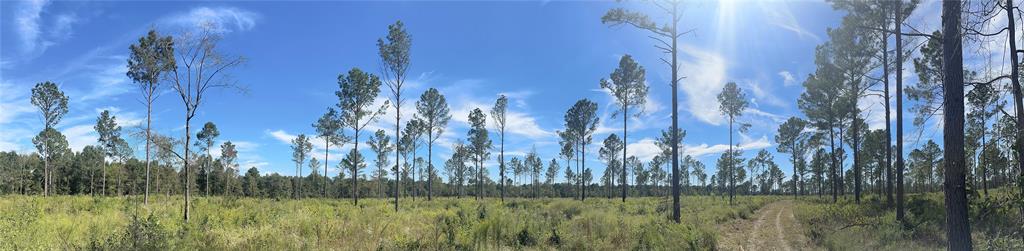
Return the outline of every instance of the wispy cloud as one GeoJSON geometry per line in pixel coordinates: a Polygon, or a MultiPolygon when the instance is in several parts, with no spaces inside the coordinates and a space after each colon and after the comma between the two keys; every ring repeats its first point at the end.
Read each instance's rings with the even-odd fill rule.
{"type": "Polygon", "coordinates": [[[48,48],[71,37],[72,31],[71,26],[79,20],[74,13],[63,13],[57,14],[51,18],[44,16],[46,7],[51,3],[47,0],[30,0],[18,4],[14,19],[17,35],[21,44],[22,60],[31,59],[41,54],[48,48]]]}
{"type": "MultiPolygon", "coordinates": [[[[279,142],[286,145],[291,146],[293,140],[298,137],[298,135],[289,133],[283,130],[266,130],[265,133],[279,142]]],[[[327,161],[339,161],[343,159],[343,154],[348,152],[352,148],[352,144],[347,144],[339,148],[337,145],[331,145],[331,150],[327,161]]],[[[313,147],[313,156],[322,156],[327,146],[325,142],[321,138],[317,138],[316,135],[306,135],[313,147]]],[[[368,137],[361,137],[360,140],[365,141],[368,137]]],[[[362,148],[361,151],[368,149],[369,148],[362,148]]],[[[290,156],[291,152],[286,153],[290,156]]],[[[321,157],[317,158],[323,161],[321,157]]],[[[365,134],[368,135],[372,133],[372,132],[365,134]]]]}
{"type": "Polygon", "coordinates": [[[774,94],[772,88],[764,84],[760,81],[754,80],[745,80],[743,81],[738,81],[741,85],[745,86],[747,92],[752,95],[751,102],[754,106],[759,106],[762,104],[774,106],[779,107],[786,107],[786,102],[782,101],[778,96],[774,94]]]}
{"type": "Polygon", "coordinates": [[[69,148],[76,152],[81,151],[84,147],[88,145],[92,145],[96,144],[98,138],[92,125],[88,124],[82,124],[78,125],[75,125],[61,131],[62,134],[66,137],[68,144],[69,148]]]}
{"type": "MultiPolygon", "coordinates": [[[[684,151],[685,155],[689,155],[695,157],[700,157],[706,155],[723,153],[729,149],[729,144],[723,144],[709,145],[705,143],[704,144],[694,145],[684,144],[684,151]]],[[[763,136],[755,140],[751,140],[739,143],[739,146],[734,149],[745,150],[753,150],[767,148],[773,146],[766,136],[763,136]]]]}
{"type": "Polygon", "coordinates": [[[128,137],[131,133],[131,127],[141,125],[144,118],[133,112],[124,111],[118,107],[101,107],[93,109],[91,113],[86,114],[73,119],[69,119],[65,124],[71,124],[61,131],[67,139],[70,148],[75,151],[79,151],[87,145],[93,145],[97,144],[98,137],[94,128],[95,124],[95,120],[103,110],[110,111],[111,115],[115,117],[115,123],[122,127],[122,137],[128,137]]]}
{"type": "Polygon", "coordinates": [[[520,91],[501,92],[497,95],[504,95],[512,101],[516,108],[522,109],[526,109],[528,107],[528,103],[526,101],[527,98],[533,95],[533,91],[524,90],[520,91]]]}
{"type": "MultiPolygon", "coordinates": [[[[21,87],[15,85],[4,81],[0,81],[0,112],[0,125],[5,125],[12,122],[23,114],[30,113],[35,111],[35,107],[31,105],[29,98],[22,94],[27,92],[29,89],[23,86],[21,87]]],[[[4,126],[5,128],[9,128],[8,126],[4,126]]]]}
{"type": "Polygon", "coordinates": [[[788,71],[781,71],[777,74],[782,78],[783,82],[783,86],[789,87],[797,84],[796,80],[794,75],[788,71]]]}
{"type": "Polygon", "coordinates": [[[17,143],[26,140],[34,136],[33,132],[23,128],[10,128],[5,126],[3,130],[0,130],[0,151],[14,151],[21,154],[29,153],[35,151],[32,147],[17,143]]]}
{"type": "Polygon", "coordinates": [[[211,154],[213,158],[218,158],[221,156],[222,146],[225,142],[230,141],[235,146],[235,150],[238,152],[237,165],[238,163],[239,172],[243,172],[252,167],[261,168],[269,165],[269,162],[264,161],[260,155],[256,153],[261,145],[250,141],[238,140],[221,140],[216,142],[214,147],[211,148],[211,154]]]}
{"type": "Polygon", "coordinates": [[[719,107],[717,99],[718,94],[725,85],[727,65],[725,59],[720,55],[713,52],[690,46],[681,46],[682,52],[689,59],[682,62],[682,72],[687,78],[681,86],[687,98],[686,100],[687,110],[700,121],[713,125],[719,125],[724,121],[719,111],[719,107]]]}
{"type": "Polygon", "coordinates": [[[174,15],[163,19],[161,23],[189,28],[199,27],[205,25],[211,25],[214,30],[220,32],[245,31],[252,29],[260,17],[258,13],[231,7],[197,7],[185,13],[174,15]]]}
{"type": "Polygon", "coordinates": [[[792,32],[798,35],[798,37],[802,39],[807,38],[813,39],[815,41],[821,41],[820,37],[809,31],[802,26],[793,14],[788,4],[784,1],[758,1],[758,6],[761,8],[762,12],[766,14],[767,18],[771,24],[792,32]]]}
{"type": "Polygon", "coordinates": [[[780,124],[786,120],[788,118],[784,116],[769,112],[760,109],[754,108],[747,108],[745,112],[752,115],[763,117],[770,119],[772,122],[780,124]]]}
{"type": "Polygon", "coordinates": [[[92,88],[85,93],[79,95],[78,101],[87,102],[97,100],[103,100],[109,97],[126,93],[130,91],[131,87],[125,73],[127,72],[127,67],[124,63],[126,56],[109,56],[103,60],[111,63],[98,67],[90,67],[94,68],[89,74],[93,81],[92,88]]]}
{"type": "MultiPolygon", "coordinates": [[[[513,106],[507,108],[506,117],[506,129],[508,133],[527,137],[531,139],[542,139],[557,136],[553,131],[543,129],[538,123],[537,118],[523,111],[527,108],[526,104],[528,98],[532,95],[532,91],[524,90],[511,92],[499,92],[493,95],[450,96],[449,101],[451,105],[451,112],[452,120],[459,122],[468,127],[469,125],[468,115],[475,109],[479,108],[487,115],[488,126],[493,125],[493,118],[490,118],[490,110],[493,105],[494,100],[500,95],[506,95],[513,106]]],[[[455,82],[452,86],[441,88],[444,90],[452,90],[447,93],[467,93],[478,94],[474,92],[483,81],[477,80],[460,80],[455,82]],[[459,88],[465,88],[460,91],[459,88]]]]}
{"type": "Polygon", "coordinates": [[[18,34],[22,45],[23,51],[28,52],[35,51],[40,46],[45,46],[40,44],[39,38],[41,33],[40,21],[43,8],[50,3],[46,0],[34,0],[24,2],[20,5],[15,18],[17,25],[18,34]]]}

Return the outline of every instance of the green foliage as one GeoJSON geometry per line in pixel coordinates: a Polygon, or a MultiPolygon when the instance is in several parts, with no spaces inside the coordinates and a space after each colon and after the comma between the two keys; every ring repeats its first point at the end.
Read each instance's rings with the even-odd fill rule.
{"type": "Polygon", "coordinates": [[[59,88],[56,83],[48,81],[37,83],[32,90],[31,103],[39,109],[44,121],[44,128],[52,128],[57,124],[68,111],[68,97],[59,88]]]}
{"type": "Polygon", "coordinates": [[[206,122],[203,127],[201,131],[197,133],[195,145],[204,151],[209,150],[213,145],[215,140],[220,134],[218,129],[216,125],[212,122],[206,122]]]}
{"type": "Polygon", "coordinates": [[[640,109],[640,112],[633,113],[633,116],[639,116],[642,112],[646,103],[647,94],[650,87],[646,85],[646,72],[643,66],[634,60],[631,55],[627,54],[622,56],[619,62],[619,66],[610,74],[609,79],[601,79],[600,84],[601,88],[606,89],[615,99],[619,106],[613,113],[613,117],[620,114],[625,117],[631,116],[626,109],[633,108],[640,109]]]}
{"type": "Polygon", "coordinates": [[[432,147],[437,138],[443,133],[451,117],[449,108],[445,98],[436,88],[430,88],[421,95],[420,100],[416,102],[417,115],[422,121],[423,131],[427,133],[428,152],[427,163],[427,173],[429,177],[427,179],[427,186],[428,198],[432,197],[433,191],[432,181],[435,173],[432,158],[432,147]]]}
{"type": "Polygon", "coordinates": [[[358,141],[358,132],[370,123],[377,120],[377,116],[384,113],[388,106],[387,102],[377,109],[372,109],[371,105],[380,92],[381,80],[375,75],[363,71],[358,68],[353,68],[346,74],[341,74],[337,77],[340,90],[335,93],[339,98],[339,103],[336,105],[339,109],[340,113],[339,117],[344,125],[351,128],[356,133],[356,137],[355,141],[358,141]]]}
{"type": "MultiPolygon", "coordinates": [[[[794,216],[806,227],[806,234],[812,241],[825,248],[831,250],[941,250],[946,248],[945,212],[942,193],[909,194],[907,202],[907,223],[902,224],[895,220],[895,212],[889,208],[882,206],[883,199],[870,195],[864,197],[869,203],[856,204],[851,201],[836,203],[828,203],[832,200],[804,199],[795,204],[794,216]]],[[[993,197],[989,199],[974,199],[970,201],[969,216],[973,231],[972,237],[976,250],[1018,250],[1024,247],[1024,243],[1013,233],[1021,231],[1021,223],[1016,209],[1006,206],[1014,198],[1009,188],[993,190],[993,197]]]]}
{"type": "Polygon", "coordinates": [[[68,147],[68,143],[65,136],[57,130],[53,128],[46,128],[33,138],[32,141],[39,153],[42,153],[43,157],[49,160],[52,160],[59,157],[64,154],[69,154],[72,152],[68,147]]]}
{"type": "MultiPolygon", "coordinates": [[[[389,79],[388,85],[396,96],[401,93],[402,84],[410,63],[411,37],[404,28],[404,24],[400,20],[388,26],[388,35],[384,38],[378,39],[377,44],[383,66],[384,76],[389,79]]],[[[396,100],[394,104],[400,105],[400,100],[396,100]]]]}
{"type": "Polygon", "coordinates": [[[717,98],[720,104],[720,113],[730,118],[730,124],[735,118],[741,116],[744,110],[749,106],[749,102],[746,98],[745,93],[739,88],[735,82],[730,82],[725,85],[722,91],[718,94],[717,98]]]}
{"type": "Polygon", "coordinates": [[[174,56],[174,42],[172,36],[161,36],[156,30],[150,29],[146,36],[140,37],[137,44],[133,44],[129,46],[131,53],[127,61],[127,66],[128,70],[126,75],[136,83],[143,87],[147,95],[152,95],[160,83],[160,79],[163,73],[171,71],[176,68],[176,64],[174,56]]]}

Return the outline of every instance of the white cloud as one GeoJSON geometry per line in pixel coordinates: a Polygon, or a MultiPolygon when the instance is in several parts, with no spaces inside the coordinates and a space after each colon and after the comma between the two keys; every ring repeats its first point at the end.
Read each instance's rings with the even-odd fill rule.
{"type": "Polygon", "coordinates": [[[528,103],[526,101],[527,98],[533,95],[533,92],[524,90],[524,91],[505,92],[501,92],[497,95],[504,95],[511,101],[512,101],[516,108],[522,109],[526,109],[528,107],[528,103]]]}
{"type": "MultiPolygon", "coordinates": [[[[709,145],[705,143],[697,145],[684,144],[684,151],[685,155],[689,155],[695,157],[700,157],[706,155],[723,153],[729,149],[729,144],[723,144],[709,145]]],[[[756,140],[748,141],[740,143],[737,149],[742,150],[753,150],[767,148],[773,145],[766,136],[763,136],[756,140]]]]}
{"type": "Polygon", "coordinates": [[[70,127],[60,132],[65,135],[70,149],[77,152],[82,150],[85,146],[97,144],[97,138],[93,125],[89,124],[83,124],[70,127]]]}
{"type": "Polygon", "coordinates": [[[256,25],[256,20],[260,17],[258,13],[231,7],[218,7],[214,8],[208,7],[199,7],[193,9],[186,13],[177,14],[164,19],[163,23],[191,28],[199,27],[208,24],[213,26],[214,31],[222,32],[241,31],[246,31],[251,29],[256,25]]]}
{"type": "Polygon", "coordinates": [[[598,122],[598,123],[595,130],[594,135],[600,135],[614,133],[620,133],[622,129],[621,127],[617,127],[611,126],[606,123],[607,119],[603,119],[599,121],[598,122]]]}
{"type": "Polygon", "coordinates": [[[126,129],[130,127],[141,125],[144,119],[133,112],[126,112],[118,107],[109,106],[107,107],[102,107],[94,109],[95,114],[90,114],[88,118],[96,118],[105,110],[109,111],[115,118],[115,123],[121,127],[126,129]]]}
{"type": "Polygon", "coordinates": [[[788,71],[781,71],[777,74],[783,79],[783,85],[787,87],[792,86],[796,84],[796,80],[793,74],[788,71]]]}
{"type": "Polygon", "coordinates": [[[260,146],[260,144],[248,141],[238,140],[223,140],[216,142],[215,146],[211,148],[211,154],[213,158],[220,158],[222,150],[221,146],[224,142],[231,141],[235,146],[235,148],[238,153],[237,161],[238,167],[240,173],[247,171],[249,168],[254,167],[261,169],[266,166],[269,166],[269,162],[264,161],[261,156],[255,153],[260,146]]]}
{"type": "MultiPolygon", "coordinates": [[[[298,135],[289,133],[283,130],[278,130],[272,131],[268,130],[264,132],[273,138],[286,145],[291,146],[291,141],[295,139],[298,135]]],[[[339,161],[343,159],[345,153],[347,153],[353,146],[353,144],[347,144],[339,148],[337,145],[331,145],[331,150],[328,156],[328,161],[339,161]]],[[[306,135],[313,147],[312,153],[313,157],[322,156],[327,145],[322,139],[317,137],[314,135],[306,135]]],[[[364,141],[368,138],[361,135],[360,140],[364,141]]],[[[325,161],[319,157],[318,157],[319,161],[325,161]]],[[[287,152],[288,156],[290,156],[291,152],[287,152]]],[[[360,150],[365,150],[369,148],[363,148],[360,150]]],[[[254,145],[253,149],[259,145],[254,145]]]]}
{"type": "Polygon", "coordinates": [[[235,150],[241,155],[254,152],[260,145],[260,144],[248,141],[234,140],[220,140],[214,143],[216,144],[211,148],[211,155],[215,158],[219,158],[221,155],[222,149],[221,147],[224,142],[229,141],[235,146],[235,150]]]}
{"type": "Polygon", "coordinates": [[[270,131],[268,129],[267,133],[274,138],[283,143],[287,144],[291,144],[291,141],[295,139],[297,135],[290,134],[282,130],[270,131]]]}
{"type": "Polygon", "coordinates": [[[787,120],[788,118],[784,116],[768,112],[755,108],[747,108],[745,112],[752,115],[764,117],[770,119],[772,122],[780,124],[787,120]]]}
{"type": "Polygon", "coordinates": [[[31,131],[21,128],[11,128],[4,126],[3,130],[0,130],[0,151],[14,151],[23,154],[36,151],[33,147],[20,144],[17,142],[29,139],[35,136],[31,131]]]}
{"type": "Polygon", "coordinates": [[[125,56],[113,56],[106,59],[111,63],[88,72],[88,73],[93,80],[92,89],[82,95],[78,100],[83,101],[105,100],[106,98],[129,92],[131,88],[129,81],[126,75],[128,65],[124,64],[125,56]]]}
{"type": "Polygon", "coordinates": [[[12,84],[4,82],[0,82],[0,112],[0,124],[7,128],[6,124],[15,122],[15,119],[23,114],[30,113],[35,111],[35,107],[31,104],[29,99],[26,95],[22,94],[28,91],[27,88],[19,88],[12,84]]]}
{"type": "MultiPolygon", "coordinates": [[[[524,136],[533,139],[540,139],[557,136],[553,131],[542,129],[537,122],[537,119],[524,112],[519,112],[508,109],[506,113],[506,129],[508,133],[524,136]]],[[[472,110],[479,108],[489,117],[487,118],[489,130],[493,128],[493,118],[490,118],[490,111],[492,104],[488,103],[494,101],[462,97],[453,102],[451,112],[452,120],[463,123],[467,127],[470,125],[468,117],[472,110]]],[[[525,92],[520,92],[511,94],[504,93],[514,104],[521,102],[526,103],[521,99],[530,95],[525,92]]]]}
{"type": "Polygon", "coordinates": [[[810,38],[816,41],[821,41],[820,37],[802,27],[802,26],[790,10],[788,4],[783,1],[758,1],[758,5],[765,14],[770,23],[783,29],[796,33],[799,38],[810,38]]]}
{"type": "Polygon", "coordinates": [[[557,136],[554,132],[541,129],[537,123],[535,118],[528,115],[529,114],[509,111],[506,116],[506,128],[509,133],[524,136],[533,139],[539,139],[557,136]]]}
{"type": "Polygon", "coordinates": [[[746,80],[744,81],[737,81],[747,87],[746,88],[747,92],[753,95],[752,102],[756,107],[761,105],[757,102],[762,102],[765,104],[774,106],[779,107],[785,107],[786,103],[772,93],[772,89],[763,85],[760,81],[752,80],[746,80]]]}
{"type": "Polygon", "coordinates": [[[651,138],[645,138],[633,143],[627,144],[626,150],[628,156],[635,156],[639,159],[644,162],[648,162],[661,153],[661,149],[655,144],[656,140],[651,138]]]}
{"type": "Polygon", "coordinates": [[[103,110],[111,111],[111,115],[115,117],[115,123],[122,127],[121,133],[123,138],[128,139],[132,133],[131,127],[141,125],[144,119],[133,112],[125,112],[121,109],[117,107],[103,107],[93,109],[93,113],[81,116],[83,123],[67,127],[60,132],[67,138],[70,150],[79,151],[87,145],[93,145],[97,144],[98,137],[94,129],[94,125],[95,120],[103,110]]]}
{"type": "Polygon", "coordinates": [[[76,17],[73,13],[66,13],[58,14],[52,18],[45,18],[46,8],[51,1],[45,0],[31,0],[29,1],[21,2],[15,14],[14,21],[16,26],[16,32],[21,44],[21,48],[25,58],[30,59],[41,54],[48,48],[71,37],[72,31],[71,26],[79,20],[76,17]]]}
{"type": "Polygon", "coordinates": [[[685,45],[681,47],[683,53],[691,59],[682,61],[682,75],[687,77],[681,85],[684,93],[686,94],[687,110],[700,121],[713,125],[719,125],[724,121],[719,111],[719,107],[717,99],[718,94],[725,85],[727,65],[725,59],[719,54],[694,47],[685,45]]]}
{"type": "Polygon", "coordinates": [[[18,11],[17,11],[15,19],[17,24],[17,29],[24,51],[29,52],[35,51],[40,46],[46,46],[44,45],[40,45],[39,37],[41,32],[40,21],[43,8],[50,3],[46,0],[31,0],[23,3],[18,11]]]}
{"type": "Polygon", "coordinates": [[[73,14],[67,13],[69,14],[62,14],[57,16],[54,22],[54,28],[50,31],[50,35],[55,38],[60,39],[66,39],[70,37],[72,33],[71,25],[78,21],[77,17],[73,14]]]}

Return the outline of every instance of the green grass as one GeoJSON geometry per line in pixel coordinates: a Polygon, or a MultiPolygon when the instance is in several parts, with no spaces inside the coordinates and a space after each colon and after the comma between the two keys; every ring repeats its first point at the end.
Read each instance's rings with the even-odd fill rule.
{"type": "Polygon", "coordinates": [[[725,200],[713,197],[682,197],[683,224],[670,223],[671,200],[667,198],[629,198],[625,204],[617,199],[591,198],[584,202],[567,199],[511,199],[502,204],[493,198],[481,202],[470,199],[439,198],[432,201],[403,199],[401,211],[396,213],[391,204],[379,199],[362,199],[357,207],[349,200],[321,199],[285,200],[218,197],[196,199],[191,220],[186,224],[181,219],[181,197],[153,197],[148,207],[139,205],[138,199],[78,196],[37,197],[33,196],[2,196],[0,203],[0,250],[43,249],[204,249],[272,249],[441,249],[445,250],[496,249],[632,250],[637,249],[714,249],[716,241],[716,225],[737,218],[746,218],[759,208],[778,197],[738,197],[736,205],[729,206],[725,200]]]}
{"type": "MultiPolygon", "coordinates": [[[[805,227],[805,234],[817,244],[830,250],[946,250],[944,197],[942,193],[908,194],[906,205],[906,213],[907,221],[905,225],[896,221],[894,208],[886,208],[877,196],[871,195],[864,198],[862,204],[856,204],[849,200],[843,200],[833,205],[830,198],[819,199],[810,197],[801,200],[795,204],[795,218],[801,221],[805,227]]],[[[972,227],[972,238],[975,248],[979,250],[1023,250],[1024,246],[1020,236],[1022,228],[1017,207],[1011,194],[1004,190],[995,192],[988,200],[972,197],[969,217],[972,227]]]]}

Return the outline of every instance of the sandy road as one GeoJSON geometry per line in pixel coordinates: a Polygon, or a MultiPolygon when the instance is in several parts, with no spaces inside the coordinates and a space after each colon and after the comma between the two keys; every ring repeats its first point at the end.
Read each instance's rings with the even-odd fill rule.
{"type": "Polygon", "coordinates": [[[720,238],[718,242],[718,248],[724,250],[818,250],[803,233],[803,229],[793,214],[792,201],[785,200],[771,203],[757,211],[751,219],[739,219],[720,226],[720,238]]]}

